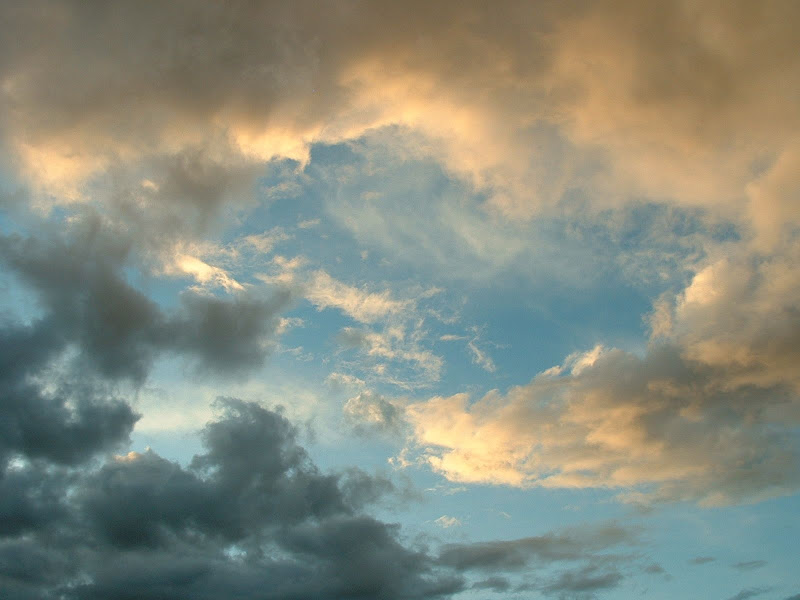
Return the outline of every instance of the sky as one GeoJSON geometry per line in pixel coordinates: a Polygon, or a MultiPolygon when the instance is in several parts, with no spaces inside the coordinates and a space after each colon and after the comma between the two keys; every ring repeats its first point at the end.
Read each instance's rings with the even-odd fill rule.
{"type": "Polygon", "coordinates": [[[800,599],[800,111],[800,3],[792,1],[386,2],[382,0],[113,2],[14,0],[0,4],[0,596],[11,600],[170,599],[591,600],[796,600],[800,599]]]}

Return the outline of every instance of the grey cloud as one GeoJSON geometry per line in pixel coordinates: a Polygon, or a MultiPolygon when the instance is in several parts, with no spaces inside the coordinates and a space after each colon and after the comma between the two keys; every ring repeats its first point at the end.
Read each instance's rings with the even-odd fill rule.
{"type": "Polygon", "coordinates": [[[754,597],[759,596],[771,590],[771,588],[765,587],[759,587],[755,588],[747,588],[742,590],[733,596],[727,600],[747,600],[754,597]]]}
{"type": "Polygon", "coordinates": [[[163,351],[193,356],[203,369],[218,372],[238,372],[261,365],[269,350],[267,343],[278,328],[278,313],[289,301],[288,293],[278,293],[268,301],[242,294],[226,300],[187,291],[181,297],[181,308],[169,314],[125,280],[122,269],[135,263],[130,254],[129,238],[117,231],[105,229],[99,218],[80,219],[68,235],[52,233],[49,238],[12,235],[0,237],[0,258],[37,293],[46,315],[48,334],[60,342],[62,347],[69,343],[76,345],[82,359],[102,375],[111,378],[128,378],[136,382],[144,380],[156,356],[163,351]]]}
{"type": "Polygon", "coordinates": [[[623,575],[616,570],[590,565],[580,569],[565,571],[552,581],[539,589],[546,595],[556,595],[560,598],[592,598],[596,592],[616,587],[624,579],[623,575]]]}
{"type": "Polygon", "coordinates": [[[443,547],[439,556],[439,562],[460,571],[471,570],[505,570],[514,571],[523,569],[533,562],[572,561],[596,557],[598,552],[612,547],[634,543],[636,539],[635,532],[612,523],[601,527],[570,530],[555,534],[504,541],[498,541],[467,544],[448,544],[443,547]]]}
{"type": "Polygon", "coordinates": [[[36,377],[43,374],[51,358],[64,347],[64,342],[50,319],[41,319],[29,325],[9,325],[0,330],[0,426],[0,462],[4,463],[17,453],[34,460],[43,459],[62,464],[80,463],[96,452],[112,449],[126,440],[138,417],[125,402],[109,396],[102,388],[86,382],[79,384],[60,377],[53,378],[48,389],[36,377]]]}
{"type": "MultiPolygon", "coordinates": [[[[0,533],[0,580],[7,598],[85,600],[106,598],[167,600],[190,597],[202,600],[226,597],[279,599],[444,598],[467,589],[465,576],[469,571],[516,570],[532,559],[538,566],[563,561],[581,561],[583,565],[535,588],[545,593],[582,594],[614,585],[619,578],[610,566],[620,559],[602,551],[634,541],[635,534],[612,523],[519,540],[445,546],[437,559],[425,546],[404,543],[399,526],[385,523],[364,514],[361,507],[394,490],[390,482],[358,472],[321,473],[297,441],[297,431],[280,413],[231,398],[219,400],[220,417],[206,426],[201,435],[205,449],[185,467],[162,458],[152,450],[114,457],[97,468],[64,468],[26,460],[4,469],[0,509],[16,502],[16,527],[3,518],[0,533]],[[14,501],[13,488],[23,490],[14,501]]],[[[476,584],[477,588],[501,591],[511,588],[502,576],[493,576],[476,584]]]]}
{"type": "Polygon", "coordinates": [[[713,557],[707,556],[699,556],[701,557],[696,557],[686,561],[690,564],[695,565],[699,565],[706,564],[717,560],[713,557]]]}
{"type": "Polygon", "coordinates": [[[262,365],[268,351],[265,342],[275,337],[278,326],[278,312],[287,307],[290,299],[290,293],[282,290],[268,300],[242,296],[227,300],[187,292],[182,295],[183,312],[173,317],[165,330],[175,334],[172,342],[166,341],[162,345],[168,350],[183,351],[198,358],[201,367],[210,369],[218,373],[237,373],[262,365]]]}
{"type": "Polygon", "coordinates": [[[184,240],[215,233],[219,230],[218,219],[228,213],[244,209],[253,204],[256,179],[260,171],[258,167],[237,157],[234,149],[225,149],[222,157],[207,147],[192,147],[169,154],[161,154],[148,158],[145,165],[133,168],[129,165],[119,165],[111,168],[88,188],[93,207],[114,222],[123,224],[128,236],[142,249],[148,253],[167,253],[178,243],[184,240]]]}
{"type": "Polygon", "coordinates": [[[490,590],[494,592],[504,592],[509,590],[511,586],[509,580],[503,577],[495,576],[474,583],[471,587],[474,589],[479,589],[490,590]]]}
{"type": "Polygon", "coordinates": [[[44,492],[28,493],[28,512],[38,510],[37,502],[49,504],[49,518],[31,519],[27,529],[4,527],[0,534],[0,578],[13,599],[59,597],[71,599],[108,598],[217,598],[223,596],[271,598],[436,598],[462,590],[462,578],[442,571],[423,549],[410,549],[400,542],[398,528],[358,513],[359,507],[392,489],[384,479],[373,482],[365,474],[322,474],[296,440],[296,430],[282,415],[236,399],[220,400],[221,417],[202,430],[206,452],[197,455],[187,468],[166,460],[152,451],[116,457],[97,470],[52,471],[27,462],[6,471],[1,481],[10,488],[25,478],[36,480],[39,490],[48,487],[53,498],[47,499],[44,492]]]}
{"type": "MultiPolygon", "coordinates": [[[[161,546],[169,543],[174,536],[187,537],[198,534],[226,539],[232,543],[247,537],[256,536],[267,527],[292,524],[301,520],[351,514],[353,510],[339,486],[339,477],[319,473],[301,447],[296,444],[294,430],[281,415],[234,399],[221,400],[225,412],[222,419],[207,426],[202,435],[207,452],[194,457],[189,471],[164,459],[151,451],[107,464],[98,472],[88,477],[83,490],[76,498],[94,530],[111,544],[118,547],[161,546]]],[[[360,486],[369,485],[365,479],[360,486]]]]}
{"type": "MultiPolygon", "coordinates": [[[[789,145],[799,117],[789,91],[797,82],[796,31],[787,24],[798,20],[794,2],[774,2],[769,9],[738,2],[714,5],[595,2],[471,5],[460,3],[322,2],[292,4],[235,2],[223,8],[213,3],[178,2],[166,7],[43,1],[4,6],[0,70],[5,74],[3,125],[11,144],[31,171],[51,159],[50,173],[39,167],[38,178],[102,169],[110,162],[130,163],[142,155],[179,154],[189,148],[209,146],[210,157],[233,144],[261,161],[279,155],[304,159],[309,139],[340,140],[379,125],[402,123],[444,140],[443,160],[476,185],[509,193],[502,208],[527,212],[530,203],[550,203],[564,188],[553,183],[577,174],[570,183],[583,184],[594,166],[609,164],[627,192],[679,197],[709,205],[740,192],[751,177],[750,166],[772,142],[778,155],[789,145]],[[441,129],[441,123],[452,108],[464,109],[466,127],[441,129]],[[608,157],[576,160],[570,157],[593,153],[599,139],[608,157]],[[407,103],[424,111],[417,119],[403,116],[407,103]],[[726,141],[735,134],[742,139],[733,153],[726,141]],[[732,167],[725,179],[715,174],[720,164],[732,167]],[[595,58],[591,70],[580,58],[590,54],[595,58]],[[653,164],[664,166],[662,176],[654,174],[653,164]]],[[[196,203],[208,204],[200,193],[196,203]]]]}
{"type": "Polygon", "coordinates": [[[665,574],[666,572],[662,566],[658,564],[654,563],[654,564],[649,565],[644,568],[644,572],[651,574],[665,574]]]}
{"type": "Polygon", "coordinates": [[[763,560],[753,560],[751,561],[744,561],[733,564],[732,567],[733,568],[740,571],[749,571],[758,569],[766,565],[768,563],[763,560]]]}

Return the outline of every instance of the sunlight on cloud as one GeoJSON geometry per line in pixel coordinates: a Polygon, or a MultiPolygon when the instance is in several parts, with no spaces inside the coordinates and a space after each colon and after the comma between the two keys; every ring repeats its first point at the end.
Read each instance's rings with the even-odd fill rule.
{"type": "Polygon", "coordinates": [[[110,3],[98,6],[75,0],[0,3],[0,588],[11,598],[174,598],[277,597],[424,599],[530,593],[559,598],[683,597],[693,588],[710,597],[796,596],[791,527],[800,488],[800,102],[799,3],[794,1],[392,2],[375,1],[110,3]],[[352,466],[386,464],[387,457],[433,504],[413,507],[389,479],[352,466]],[[572,526],[575,506],[626,522],[572,526]],[[185,464],[130,444],[161,436],[185,464]],[[318,432],[307,452],[288,417],[318,432]],[[640,517],[656,523],[645,541],[630,524],[640,517]],[[364,508],[392,493],[399,499],[391,509],[364,508]],[[552,519],[559,521],[549,532],[516,533],[552,519]],[[767,501],[758,507],[697,511],[767,501]],[[695,575],[673,571],[686,563],[699,569],[695,575]],[[756,543],[771,553],[749,557],[756,543]],[[190,459],[190,444],[206,448],[190,459]]]}

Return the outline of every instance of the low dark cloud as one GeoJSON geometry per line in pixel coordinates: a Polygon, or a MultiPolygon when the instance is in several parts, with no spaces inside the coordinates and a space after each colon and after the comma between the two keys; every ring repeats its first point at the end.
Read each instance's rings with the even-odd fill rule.
{"type": "Polygon", "coordinates": [[[135,265],[129,240],[123,233],[105,227],[96,216],[78,220],[68,233],[26,237],[14,235],[0,237],[0,259],[37,294],[43,313],[39,336],[47,336],[52,357],[69,345],[77,349],[80,363],[104,377],[142,382],[159,354],[167,351],[195,359],[200,372],[237,373],[262,365],[269,350],[269,342],[276,334],[279,312],[289,301],[288,293],[279,293],[267,300],[244,293],[224,299],[198,292],[188,291],[181,295],[179,308],[167,312],[126,280],[124,269],[135,265]]]}
{"type": "Polygon", "coordinates": [[[7,466],[0,482],[4,487],[0,536],[0,585],[15,598],[208,598],[231,597],[302,598],[434,598],[462,590],[463,579],[438,567],[424,549],[407,548],[401,541],[398,526],[386,524],[359,512],[363,503],[388,491],[387,481],[356,473],[322,474],[297,442],[295,429],[280,413],[231,398],[218,402],[223,414],[201,432],[206,451],[197,455],[186,468],[167,460],[151,450],[115,457],[96,469],[70,469],[26,461],[7,466]]]}
{"type": "Polygon", "coordinates": [[[45,383],[41,379],[54,355],[64,347],[65,339],[47,316],[28,325],[12,324],[0,328],[0,464],[4,464],[14,456],[21,455],[30,460],[45,460],[58,464],[74,464],[84,461],[94,453],[111,449],[126,441],[138,417],[126,403],[108,394],[101,386],[93,385],[89,379],[79,382],[63,377],[54,377],[45,383]]]}
{"type": "MultiPolygon", "coordinates": [[[[205,449],[184,466],[166,459],[149,449],[96,461],[63,464],[46,457],[32,457],[26,448],[16,448],[15,459],[6,461],[0,481],[0,586],[9,600],[61,598],[65,600],[216,598],[222,597],[284,599],[415,598],[422,599],[447,597],[467,589],[470,572],[517,570],[527,564],[537,569],[557,561],[579,561],[576,567],[537,587],[542,593],[585,593],[614,586],[622,578],[611,566],[620,559],[603,551],[635,540],[635,534],[614,524],[517,540],[445,546],[438,558],[425,546],[406,542],[398,525],[385,523],[363,512],[366,506],[395,490],[389,481],[354,470],[323,474],[297,442],[298,430],[279,412],[233,398],[218,400],[219,417],[200,432],[205,449]]],[[[511,582],[494,573],[472,587],[497,591],[510,590],[511,582]]]]}

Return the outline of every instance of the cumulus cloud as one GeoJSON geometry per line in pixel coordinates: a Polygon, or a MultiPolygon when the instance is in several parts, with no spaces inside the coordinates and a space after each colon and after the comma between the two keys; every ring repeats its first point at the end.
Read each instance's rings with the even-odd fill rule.
{"type": "Polygon", "coordinates": [[[759,214],[756,229],[773,237],[783,221],[794,222],[782,185],[796,155],[798,112],[791,95],[800,73],[795,55],[797,6],[792,2],[776,2],[769,9],[747,3],[646,5],[631,3],[503,5],[492,9],[459,3],[417,4],[410,10],[387,3],[362,3],[346,8],[334,2],[316,3],[313,11],[273,4],[241,4],[229,11],[211,4],[180,3],[155,15],[150,7],[110,7],[93,13],[78,3],[62,1],[4,8],[3,127],[11,150],[31,178],[50,187],[68,188],[110,166],[156,155],[176,155],[199,147],[219,165],[264,161],[278,155],[306,162],[310,143],[352,139],[377,126],[399,125],[421,133],[427,141],[424,146],[453,172],[490,193],[492,204],[508,214],[523,214],[556,203],[566,190],[592,182],[598,202],[641,194],[728,211],[759,214]]]}
{"type": "Polygon", "coordinates": [[[408,406],[407,413],[418,443],[426,447],[424,457],[434,469],[454,481],[571,488],[600,487],[640,490],[628,499],[694,499],[706,504],[725,504],[786,493],[798,486],[797,449],[791,435],[792,425],[782,420],[796,399],[791,389],[780,383],[757,388],[749,381],[736,385],[727,371],[685,359],[675,347],[655,346],[643,357],[612,349],[592,358],[587,365],[566,376],[543,375],[504,394],[495,391],[472,403],[466,394],[435,398],[408,406]]]}
{"type": "Polygon", "coordinates": [[[110,457],[98,468],[42,468],[41,463],[6,464],[0,480],[3,492],[0,504],[0,580],[9,599],[55,596],[74,599],[132,596],[139,598],[212,598],[233,593],[239,597],[300,598],[430,598],[449,597],[466,588],[465,573],[487,569],[516,570],[532,561],[540,568],[554,561],[616,561],[603,551],[635,541],[635,533],[613,525],[549,534],[536,538],[489,543],[447,545],[434,557],[426,547],[406,545],[398,527],[365,515],[363,507],[393,490],[390,482],[354,470],[323,474],[297,442],[297,431],[281,413],[228,397],[217,402],[221,414],[201,431],[204,448],[186,467],[163,458],[151,449],[110,457]]]}
{"type": "MultiPolygon", "coordinates": [[[[314,597],[347,598],[374,595],[385,597],[438,597],[460,590],[461,579],[438,572],[425,553],[402,546],[396,528],[358,513],[363,503],[387,492],[386,482],[358,473],[322,474],[296,442],[296,431],[282,415],[236,399],[220,400],[221,416],[202,431],[206,452],[196,455],[188,468],[166,460],[152,451],[122,455],[108,461],[98,470],[75,471],[61,476],[27,467],[4,472],[3,487],[19,486],[24,475],[40,484],[19,502],[32,512],[47,499],[55,506],[48,519],[33,523],[23,532],[3,528],[0,552],[4,590],[14,590],[13,598],[38,597],[54,594],[67,598],[94,598],[128,595],[145,598],[213,597],[233,591],[241,597],[254,597],[269,589],[269,597],[314,597]],[[65,500],[67,485],[71,491],[69,503],[65,500]],[[53,488],[49,497],[40,488],[53,488]]],[[[4,524],[15,515],[4,501],[4,524]]]]}
{"type": "Polygon", "coordinates": [[[180,309],[172,313],[166,312],[126,280],[123,269],[132,263],[127,238],[106,230],[98,221],[78,220],[67,234],[40,235],[25,237],[15,234],[0,237],[0,258],[25,283],[37,293],[51,335],[63,347],[73,344],[83,360],[103,376],[143,381],[158,353],[171,352],[193,357],[205,368],[218,372],[240,371],[262,364],[279,325],[278,314],[290,299],[287,293],[278,293],[268,301],[247,294],[225,299],[189,291],[182,295],[180,309]]]}

